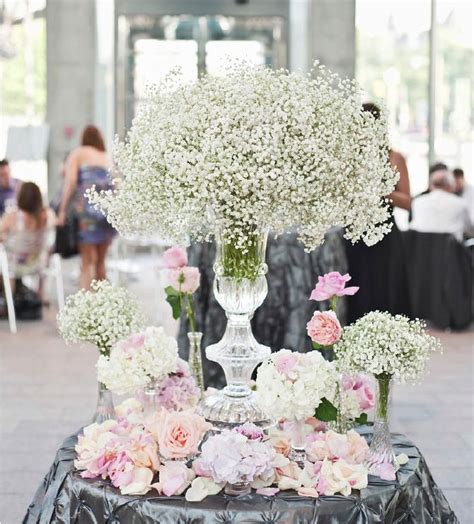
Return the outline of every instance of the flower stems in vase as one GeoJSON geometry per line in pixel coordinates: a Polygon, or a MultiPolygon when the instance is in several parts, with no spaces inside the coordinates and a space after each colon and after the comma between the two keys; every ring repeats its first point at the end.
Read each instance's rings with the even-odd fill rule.
{"type": "Polygon", "coordinates": [[[376,375],[378,390],[372,441],[370,447],[367,462],[370,473],[378,474],[378,469],[381,464],[390,464],[395,467],[395,455],[392,446],[389,425],[389,414],[391,391],[391,375],[384,373],[376,375]]]}
{"type": "Polygon", "coordinates": [[[188,266],[188,260],[186,252],[183,248],[176,246],[169,249],[163,254],[162,267],[167,270],[167,280],[169,285],[165,289],[167,297],[166,299],[172,308],[173,319],[179,319],[183,310],[189,323],[190,331],[188,334],[189,346],[189,351],[188,362],[192,373],[201,392],[204,393],[205,387],[203,373],[201,347],[202,333],[197,330],[197,325],[196,316],[193,303],[193,293],[198,289],[200,281],[200,273],[198,268],[188,266]]]}
{"type": "Polygon", "coordinates": [[[104,384],[99,381],[98,384],[98,397],[96,409],[95,413],[92,420],[93,423],[97,423],[99,424],[107,420],[113,419],[116,415],[113,403],[112,393],[104,384]]]}

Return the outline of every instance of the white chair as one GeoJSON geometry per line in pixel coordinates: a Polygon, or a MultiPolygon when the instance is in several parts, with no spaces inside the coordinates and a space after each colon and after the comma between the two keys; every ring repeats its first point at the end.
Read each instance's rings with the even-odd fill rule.
{"type": "Polygon", "coordinates": [[[59,254],[50,254],[50,249],[53,243],[54,237],[50,232],[41,232],[19,231],[10,234],[4,244],[0,244],[0,268],[2,275],[10,329],[12,333],[16,333],[16,318],[11,283],[9,279],[33,276],[39,279],[45,278],[45,288],[51,279],[55,279],[58,308],[62,309],[64,305],[64,288],[61,261],[59,254]]]}

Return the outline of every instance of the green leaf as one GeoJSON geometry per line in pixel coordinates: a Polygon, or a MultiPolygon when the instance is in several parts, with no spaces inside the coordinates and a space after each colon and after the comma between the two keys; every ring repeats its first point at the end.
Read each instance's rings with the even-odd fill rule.
{"type": "Polygon", "coordinates": [[[324,346],[321,345],[313,341],[312,344],[313,349],[318,350],[324,349],[324,346]]]}
{"type": "Polygon", "coordinates": [[[362,413],[359,417],[354,420],[357,425],[362,425],[367,424],[368,418],[368,417],[367,413],[362,413]]]}
{"type": "Polygon", "coordinates": [[[170,286],[165,289],[166,296],[166,300],[170,305],[172,309],[172,315],[175,320],[179,319],[181,314],[181,298],[180,294],[177,290],[170,286]]]}
{"type": "Polygon", "coordinates": [[[329,401],[324,397],[321,402],[317,408],[314,416],[319,420],[324,422],[335,421],[337,418],[337,408],[329,401]]]}

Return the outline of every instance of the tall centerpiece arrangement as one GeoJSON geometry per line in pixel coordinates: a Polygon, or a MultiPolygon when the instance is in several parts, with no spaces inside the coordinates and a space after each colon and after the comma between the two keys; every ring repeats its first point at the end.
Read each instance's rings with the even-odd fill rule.
{"type": "Polygon", "coordinates": [[[426,333],[423,321],[411,320],[401,315],[392,315],[386,312],[373,311],[369,313],[344,329],[341,339],[334,348],[338,363],[342,369],[358,372],[372,373],[375,377],[378,385],[378,391],[373,436],[367,461],[371,473],[378,475],[381,467],[391,466],[396,467],[395,457],[390,439],[389,422],[389,413],[392,378],[402,382],[418,381],[424,370],[425,365],[431,353],[440,349],[440,343],[436,338],[426,333]]]}
{"type": "Polygon", "coordinates": [[[150,90],[147,102],[135,119],[125,143],[116,143],[115,157],[121,176],[114,190],[100,193],[89,191],[89,199],[104,212],[111,223],[122,233],[157,233],[178,243],[188,239],[200,241],[215,238],[217,245],[214,292],[229,319],[223,340],[205,350],[207,357],[223,366],[228,386],[216,396],[207,397],[202,410],[207,419],[219,424],[230,425],[250,420],[261,422],[265,416],[256,406],[249,385],[253,368],[270,355],[270,349],[258,343],[251,332],[250,319],[267,295],[265,253],[268,230],[278,234],[295,229],[308,251],[320,245],[328,228],[334,225],[345,226],[347,238],[355,242],[361,238],[369,245],[376,243],[389,231],[387,195],[393,190],[397,177],[388,163],[386,121],[384,116],[377,120],[368,112],[361,112],[361,92],[353,81],[341,79],[319,65],[308,75],[238,63],[230,66],[226,76],[201,78],[193,84],[185,83],[177,72],[150,90]]]}
{"type": "MultiPolygon", "coordinates": [[[[59,313],[57,320],[60,333],[67,343],[76,343],[85,342],[96,346],[102,357],[108,358],[114,344],[139,329],[143,323],[143,315],[137,303],[127,290],[113,285],[107,281],[94,281],[91,285],[91,290],[81,290],[67,298],[65,306],[59,313]]],[[[99,391],[96,411],[92,422],[99,422],[113,418],[115,414],[111,391],[100,380],[98,386],[99,391]]]]}

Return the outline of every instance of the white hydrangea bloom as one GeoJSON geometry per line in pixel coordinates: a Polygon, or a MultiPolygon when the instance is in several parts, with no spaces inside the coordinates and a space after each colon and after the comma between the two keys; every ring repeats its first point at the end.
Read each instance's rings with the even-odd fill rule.
{"type": "Polygon", "coordinates": [[[98,380],[110,390],[118,394],[132,394],[144,388],[153,381],[161,381],[170,374],[176,372],[178,365],[178,347],[175,338],[167,335],[162,327],[147,327],[144,332],[140,343],[129,344],[129,340],[119,341],[112,349],[110,356],[100,356],[97,364],[98,380]]]}
{"type": "Polygon", "coordinates": [[[258,227],[266,226],[279,234],[296,228],[308,251],[322,244],[325,232],[333,225],[346,226],[346,236],[353,241],[362,239],[369,245],[376,243],[389,231],[387,195],[393,190],[397,177],[388,162],[388,140],[384,113],[378,121],[371,113],[361,111],[361,92],[355,81],[343,80],[320,66],[307,75],[245,64],[232,65],[225,77],[203,77],[193,84],[184,84],[176,73],[151,90],[149,100],[135,118],[125,143],[115,143],[115,159],[122,178],[116,179],[116,190],[103,193],[89,192],[89,199],[103,210],[110,222],[123,233],[156,232],[179,243],[185,238],[203,240],[219,229],[238,249],[245,252],[249,242],[249,235],[258,227]]]}
{"type": "Polygon", "coordinates": [[[115,342],[126,337],[143,326],[143,314],[137,302],[125,288],[117,287],[105,280],[92,282],[91,291],[81,290],[67,298],[65,306],[59,313],[57,319],[59,332],[67,343],[88,342],[98,347],[101,353],[107,354],[115,342]]]}
{"type": "Polygon", "coordinates": [[[335,345],[334,349],[338,364],[341,370],[371,373],[375,375],[387,374],[392,376],[401,382],[416,381],[424,371],[425,364],[432,352],[442,349],[440,343],[435,337],[426,334],[425,325],[421,320],[411,320],[402,315],[392,315],[386,312],[373,311],[367,314],[352,325],[345,327],[340,341],[335,345]]]}
{"type": "Polygon", "coordinates": [[[282,349],[274,354],[258,368],[256,383],[257,387],[255,394],[258,405],[271,419],[304,419],[312,416],[324,397],[331,402],[335,401],[337,389],[338,374],[333,364],[327,361],[317,352],[302,353],[292,352],[286,349],[282,349]],[[287,374],[279,371],[275,361],[292,354],[297,360],[296,364],[287,374]]]}

